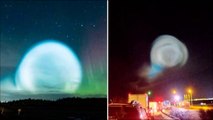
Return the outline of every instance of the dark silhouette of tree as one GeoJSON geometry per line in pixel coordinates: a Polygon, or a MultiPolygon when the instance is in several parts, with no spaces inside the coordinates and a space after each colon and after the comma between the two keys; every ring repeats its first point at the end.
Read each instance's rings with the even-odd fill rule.
{"type": "Polygon", "coordinates": [[[10,102],[1,103],[0,108],[4,108],[4,112],[5,113],[1,114],[0,120],[8,119],[37,119],[61,119],[59,120],[68,119],[98,119],[103,120],[107,119],[107,98],[84,98],[74,97],[72,98],[62,98],[55,101],[38,99],[27,99],[10,101],[10,102]]]}

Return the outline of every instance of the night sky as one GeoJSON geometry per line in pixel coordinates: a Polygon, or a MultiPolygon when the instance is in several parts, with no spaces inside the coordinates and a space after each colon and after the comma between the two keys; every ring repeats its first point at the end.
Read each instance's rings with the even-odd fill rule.
{"type": "Polygon", "coordinates": [[[127,98],[127,93],[144,93],[151,89],[152,92],[151,99],[155,100],[160,99],[171,99],[172,94],[171,90],[176,89],[177,93],[183,97],[183,95],[189,87],[193,90],[193,98],[213,97],[213,46],[212,42],[213,38],[213,12],[211,4],[194,2],[193,3],[169,2],[142,2],[138,3],[134,2],[111,2],[109,4],[109,98],[127,98]],[[154,40],[159,36],[165,34],[173,35],[186,45],[189,54],[188,59],[185,65],[181,67],[175,67],[167,69],[158,77],[151,82],[145,78],[139,75],[140,70],[151,64],[150,57],[151,48],[154,40]]]}
{"type": "MultiPolygon", "coordinates": [[[[106,97],[107,93],[107,4],[105,0],[91,1],[76,1],[78,0],[68,1],[64,0],[60,1],[43,1],[37,0],[33,1],[29,0],[19,1],[13,1],[1,0],[1,24],[0,57],[1,101],[32,97],[33,98],[41,98],[54,99],[60,97],[69,97],[76,96],[85,97],[89,96],[98,97],[106,97]],[[31,49],[31,48],[40,43],[46,40],[54,40],[63,44],[70,48],[77,58],[81,66],[82,72],[81,82],[78,89],[73,94],[66,94],[57,90],[53,94],[45,95],[50,92],[48,87],[55,87],[51,82],[51,86],[46,87],[43,93],[33,94],[16,91],[13,87],[16,86],[15,74],[24,57],[31,49]],[[7,83],[10,83],[10,86],[4,86],[3,81],[7,83]]],[[[45,61],[44,65],[50,61],[45,61]]],[[[54,91],[54,88],[50,89],[54,91]]],[[[62,72],[63,68],[61,68],[62,72]]]]}

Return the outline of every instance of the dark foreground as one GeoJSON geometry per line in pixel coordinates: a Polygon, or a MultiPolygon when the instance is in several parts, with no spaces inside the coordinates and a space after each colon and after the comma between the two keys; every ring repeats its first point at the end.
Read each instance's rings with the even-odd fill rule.
{"type": "Polygon", "coordinates": [[[34,119],[41,120],[89,120],[106,120],[107,118],[107,99],[105,98],[84,98],[86,99],[80,98],[64,98],[66,99],[61,99],[56,101],[36,100],[29,99],[25,100],[14,101],[6,103],[1,103],[0,107],[1,113],[0,119],[3,120],[30,120],[34,119]]]}

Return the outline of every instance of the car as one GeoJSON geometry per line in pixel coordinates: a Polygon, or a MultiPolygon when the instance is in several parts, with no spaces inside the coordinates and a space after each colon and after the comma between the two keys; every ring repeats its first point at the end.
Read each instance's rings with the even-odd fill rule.
{"type": "Polygon", "coordinates": [[[129,103],[110,103],[109,106],[109,120],[142,120],[147,119],[146,112],[144,108],[137,106],[134,105],[129,103]]]}

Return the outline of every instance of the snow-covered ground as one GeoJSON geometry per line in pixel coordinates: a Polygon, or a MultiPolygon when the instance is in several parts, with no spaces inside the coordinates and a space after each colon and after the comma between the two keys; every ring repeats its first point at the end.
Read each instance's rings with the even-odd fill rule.
{"type": "Polygon", "coordinates": [[[201,120],[200,116],[199,115],[199,111],[195,110],[191,110],[182,108],[177,108],[173,107],[169,110],[164,111],[165,113],[171,115],[169,116],[174,116],[175,118],[179,118],[181,120],[201,120]]]}

